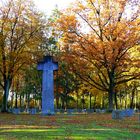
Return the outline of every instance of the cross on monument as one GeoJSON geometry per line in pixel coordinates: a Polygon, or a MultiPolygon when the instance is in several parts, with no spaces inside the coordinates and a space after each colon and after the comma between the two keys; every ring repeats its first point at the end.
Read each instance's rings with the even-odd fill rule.
{"type": "Polygon", "coordinates": [[[42,78],[42,113],[43,115],[54,114],[54,79],[53,72],[54,70],[58,70],[58,62],[54,62],[52,56],[45,56],[43,60],[44,61],[39,62],[37,68],[38,70],[42,70],[43,71],[42,78]]]}

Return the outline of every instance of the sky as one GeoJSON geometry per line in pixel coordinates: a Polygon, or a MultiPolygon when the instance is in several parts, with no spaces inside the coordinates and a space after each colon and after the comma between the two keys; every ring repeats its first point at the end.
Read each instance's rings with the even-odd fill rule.
{"type": "Polygon", "coordinates": [[[34,0],[35,3],[38,9],[44,12],[48,15],[49,14],[51,14],[51,12],[56,6],[57,5],[59,9],[62,9],[66,7],[72,2],[74,2],[74,0],[34,0]]]}

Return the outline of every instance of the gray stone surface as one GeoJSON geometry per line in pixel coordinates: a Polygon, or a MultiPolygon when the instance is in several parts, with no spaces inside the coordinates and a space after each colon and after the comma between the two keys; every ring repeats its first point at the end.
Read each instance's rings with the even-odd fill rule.
{"type": "Polygon", "coordinates": [[[65,113],[65,109],[60,109],[60,113],[65,113]]]}
{"type": "Polygon", "coordinates": [[[112,119],[123,119],[124,117],[124,112],[121,110],[113,110],[112,115],[112,119]]]}
{"type": "Polygon", "coordinates": [[[77,109],[77,112],[80,113],[82,112],[82,109],[77,109]]]}
{"type": "Polygon", "coordinates": [[[37,113],[37,109],[35,108],[31,108],[30,110],[30,114],[33,115],[35,115],[37,113]]]}
{"type": "Polygon", "coordinates": [[[100,109],[95,109],[96,114],[97,113],[101,113],[103,111],[100,109]]]}
{"type": "Polygon", "coordinates": [[[66,111],[68,115],[69,115],[73,114],[74,110],[72,109],[67,109],[66,111]]]}
{"type": "Polygon", "coordinates": [[[42,80],[42,114],[45,115],[53,115],[55,113],[54,110],[54,82],[53,71],[58,69],[58,63],[53,61],[53,58],[50,56],[45,56],[43,60],[44,61],[39,62],[38,65],[37,69],[43,71],[42,80]]]}
{"type": "Polygon", "coordinates": [[[60,109],[55,109],[55,113],[60,113],[60,109]]]}
{"type": "Polygon", "coordinates": [[[124,115],[124,117],[130,117],[134,115],[134,109],[125,109],[124,111],[123,109],[124,115]]]}
{"type": "Polygon", "coordinates": [[[20,108],[20,112],[22,113],[26,111],[25,110],[24,108],[20,108]]]}
{"type": "Polygon", "coordinates": [[[125,117],[130,117],[134,115],[134,110],[132,109],[126,109],[124,110],[114,110],[112,113],[112,118],[115,119],[123,119],[125,117]]]}
{"type": "Polygon", "coordinates": [[[87,109],[87,111],[86,109],[87,113],[94,113],[94,109],[87,109]]]}
{"type": "Polygon", "coordinates": [[[106,113],[106,111],[107,110],[103,109],[102,108],[101,113],[106,113]]]}
{"type": "Polygon", "coordinates": [[[17,114],[16,115],[20,113],[20,109],[18,108],[13,108],[12,111],[13,114],[17,114]]]}

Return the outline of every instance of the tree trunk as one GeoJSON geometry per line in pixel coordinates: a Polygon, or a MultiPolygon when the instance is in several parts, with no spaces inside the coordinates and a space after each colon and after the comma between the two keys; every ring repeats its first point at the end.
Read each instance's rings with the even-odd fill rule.
{"type": "Polygon", "coordinates": [[[22,97],[20,93],[20,108],[22,108],[22,97]]]}
{"type": "Polygon", "coordinates": [[[55,94],[57,94],[56,97],[56,107],[58,110],[59,106],[59,100],[58,93],[55,94]]]}
{"type": "Polygon", "coordinates": [[[84,109],[85,99],[84,98],[84,94],[82,97],[82,109],[84,109]]]}
{"type": "Polygon", "coordinates": [[[113,97],[115,89],[114,78],[114,70],[112,70],[109,74],[110,83],[109,87],[108,96],[109,106],[108,107],[109,111],[112,111],[114,109],[113,102],[113,97]]]}
{"type": "Polygon", "coordinates": [[[62,103],[61,108],[64,109],[65,107],[63,98],[61,101],[62,103]]]}
{"type": "Polygon", "coordinates": [[[66,94],[65,101],[65,110],[69,109],[68,108],[68,98],[66,94]]]}
{"type": "Polygon", "coordinates": [[[68,80],[66,78],[65,92],[64,90],[65,94],[65,109],[68,109],[68,92],[69,94],[68,87],[68,80]]]}
{"type": "Polygon", "coordinates": [[[126,94],[125,97],[125,110],[127,107],[127,93],[125,89],[126,94]]]}
{"type": "Polygon", "coordinates": [[[113,93],[113,88],[110,88],[110,89],[108,93],[109,106],[108,107],[109,111],[112,111],[114,107],[113,106],[113,97],[114,91],[113,93]]]}
{"type": "Polygon", "coordinates": [[[130,106],[131,109],[134,108],[134,101],[135,91],[135,87],[132,91],[131,101],[130,106]]]}
{"type": "Polygon", "coordinates": [[[96,96],[95,94],[94,101],[94,105],[93,106],[95,110],[96,108],[96,96]]]}
{"type": "MultiPolygon", "coordinates": [[[[59,87],[58,82],[56,79],[56,107],[58,110],[59,106],[59,96],[58,93],[59,95],[58,90],[58,85],[59,87]]],[[[58,70],[56,74],[57,80],[58,78],[58,70]]]]}
{"type": "Polygon", "coordinates": [[[11,101],[11,108],[13,108],[14,96],[14,92],[12,90],[11,101]]]}
{"type": "Polygon", "coordinates": [[[114,97],[115,105],[116,109],[118,109],[117,96],[117,92],[114,92],[114,97]]]}
{"type": "Polygon", "coordinates": [[[78,98],[79,94],[78,96],[78,91],[76,91],[76,97],[77,95],[76,104],[77,110],[78,108],[78,98]]]}
{"type": "Polygon", "coordinates": [[[18,106],[18,96],[16,91],[15,97],[16,95],[15,100],[15,108],[19,107],[18,106]]]}
{"type": "Polygon", "coordinates": [[[30,104],[30,93],[28,93],[27,96],[27,104],[29,110],[30,104]]]}
{"type": "Polygon", "coordinates": [[[91,103],[91,97],[92,97],[90,92],[89,96],[90,102],[90,110],[92,108],[91,103]]]}
{"type": "Polygon", "coordinates": [[[7,79],[5,82],[4,86],[4,90],[3,101],[2,108],[2,112],[8,112],[8,106],[7,108],[8,103],[8,99],[10,87],[11,83],[10,84],[10,79],[7,79]]]}
{"type": "Polygon", "coordinates": [[[102,109],[106,108],[105,107],[105,105],[104,98],[105,100],[104,94],[103,92],[102,101],[102,109]]]}
{"type": "MultiPolygon", "coordinates": [[[[30,93],[26,93],[26,109],[29,109],[30,101],[30,93]]],[[[42,102],[42,101],[41,100],[41,102],[42,102]]],[[[41,108],[42,108],[42,107],[41,106],[41,108]]]]}

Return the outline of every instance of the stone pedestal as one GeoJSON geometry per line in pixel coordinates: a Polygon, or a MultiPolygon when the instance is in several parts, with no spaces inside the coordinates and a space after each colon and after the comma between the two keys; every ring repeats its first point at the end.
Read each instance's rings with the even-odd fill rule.
{"type": "Polygon", "coordinates": [[[123,119],[124,117],[124,112],[121,110],[113,110],[112,115],[112,119],[123,119]]]}
{"type": "Polygon", "coordinates": [[[134,110],[132,109],[128,109],[124,110],[124,116],[126,117],[130,117],[134,115],[134,110]]]}
{"type": "Polygon", "coordinates": [[[74,111],[73,109],[67,109],[66,111],[68,115],[72,115],[74,111]]]}
{"type": "Polygon", "coordinates": [[[32,115],[35,115],[37,111],[36,108],[31,108],[29,113],[32,115]]]}
{"type": "Polygon", "coordinates": [[[18,108],[13,108],[12,113],[17,115],[18,114],[20,113],[20,109],[18,108]]]}
{"type": "Polygon", "coordinates": [[[95,109],[96,113],[101,113],[102,112],[101,109],[95,109]]]}
{"type": "Polygon", "coordinates": [[[87,109],[87,113],[94,113],[94,109],[87,109]]]}

